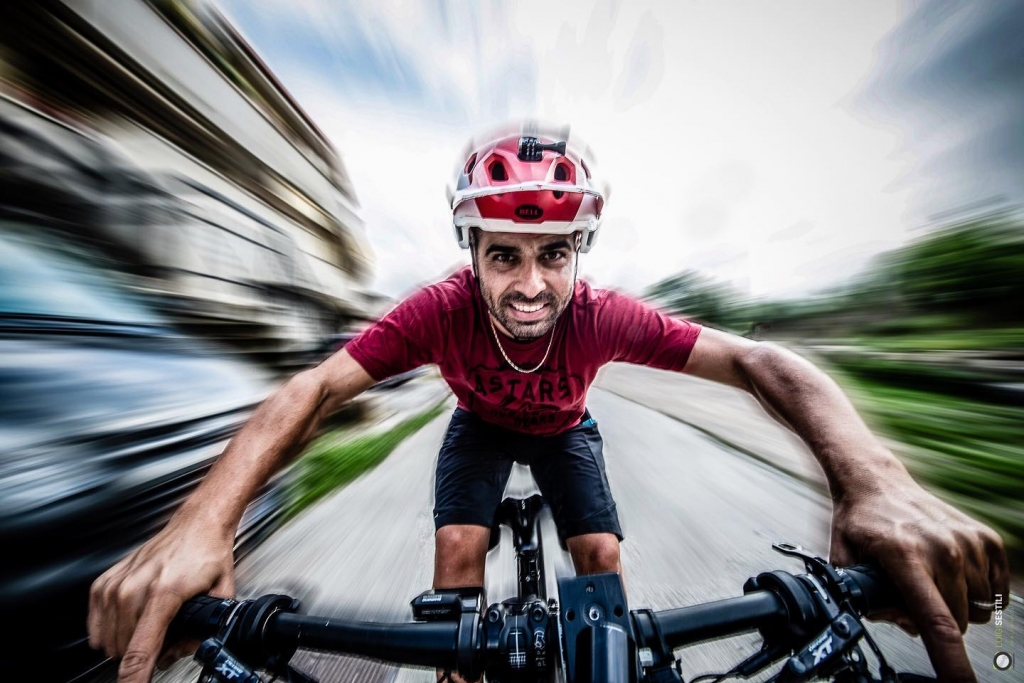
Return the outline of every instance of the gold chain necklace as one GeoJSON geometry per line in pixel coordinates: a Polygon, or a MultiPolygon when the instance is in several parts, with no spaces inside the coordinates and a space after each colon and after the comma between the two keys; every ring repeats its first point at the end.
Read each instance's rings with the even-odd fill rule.
{"type": "Polygon", "coordinates": [[[552,326],[551,335],[548,346],[542,359],[533,369],[524,369],[515,364],[509,357],[501,345],[498,334],[494,325],[492,317],[488,311],[486,314],[499,351],[507,363],[515,370],[521,373],[527,374],[532,373],[540,369],[546,361],[552,347],[557,322],[552,326]]]}

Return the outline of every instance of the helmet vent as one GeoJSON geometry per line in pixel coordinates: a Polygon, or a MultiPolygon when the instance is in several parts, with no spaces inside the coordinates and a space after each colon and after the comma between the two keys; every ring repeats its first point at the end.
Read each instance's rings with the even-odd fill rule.
{"type": "Polygon", "coordinates": [[[477,155],[475,152],[467,161],[463,171],[467,175],[471,174],[475,166],[477,159],[477,155]]]}
{"type": "Polygon", "coordinates": [[[558,164],[555,169],[554,176],[555,181],[565,181],[569,179],[569,175],[565,164],[558,164]]]}
{"type": "Polygon", "coordinates": [[[508,176],[504,164],[498,161],[490,166],[490,171],[491,179],[495,181],[508,181],[508,176]]]}

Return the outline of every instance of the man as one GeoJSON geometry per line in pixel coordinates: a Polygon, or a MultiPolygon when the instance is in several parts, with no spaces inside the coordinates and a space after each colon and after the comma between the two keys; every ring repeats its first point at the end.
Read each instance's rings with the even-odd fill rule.
{"type": "Polygon", "coordinates": [[[468,153],[452,198],[453,220],[459,245],[471,250],[472,266],[418,292],[324,364],[294,376],[256,411],[193,495],[179,509],[164,530],[94,582],[90,600],[89,642],[122,661],[118,677],[125,683],[149,680],[161,649],[167,625],[183,601],[200,592],[226,596],[234,593],[232,548],[235,529],[247,502],[270,475],[300,451],[324,417],[377,381],[419,365],[436,363],[459,401],[438,457],[435,498],[435,588],[482,585],[490,527],[514,459],[529,463],[579,573],[619,571],[620,528],[605,473],[598,428],[585,407],[586,393],[600,365],[617,360],[687,373],[745,389],[807,442],[825,472],[833,500],[831,560],[840,566],[868,560],[879,562],[905,595],[909,613],[889,615],[908,630],[920,630],[938,675],[945,681],[974,681],[961,636],[969,621],[988,621],[994,594],[1008,592],[1009,570],[1000,536],[920,489],[897,459],[872,436],[835,383],[807,362],[787,351],[667,317],[627,297],[576,282],[577,258],[594,245],[605,198],[591,177],[585,153],[552,138],[513,135],[487,139],[468,153]]]}

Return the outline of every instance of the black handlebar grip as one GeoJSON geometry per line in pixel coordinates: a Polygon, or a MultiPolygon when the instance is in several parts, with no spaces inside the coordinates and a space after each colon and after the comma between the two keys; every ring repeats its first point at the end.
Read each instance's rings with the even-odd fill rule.
{"type": "Polygon", "coordinates": [[[185,602],[172,622],[168,630],[166,641],[170,644],[186,639],[203,640],[216,635],[225,618],[230,615],[238,604],[236,600],[215,597],[207,595],[199,595],[185,602]]]}
{"type": "Polygon", "coordinates": [[[844,568],[840,571],[851,591],[854,606],[864,615],[870,617],[890,608],[902,608],[904,604],[901,594],[882,569],[875,565],[863,564],[844,568]]]}

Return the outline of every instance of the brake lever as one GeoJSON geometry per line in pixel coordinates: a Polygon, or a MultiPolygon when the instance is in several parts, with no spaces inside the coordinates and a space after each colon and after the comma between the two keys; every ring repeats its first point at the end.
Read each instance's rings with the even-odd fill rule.
{"type": "Polygon", "coordinates": [[[217,638],[209,638],[201,644],[193,657],[204,666],[199,679],[200,683],[262,683],[261,678],[247,665],[229,652],[222,641],[217,638]]]}
{"type": "Polygon", "coordinates": [[[825,583],[830,594],[838,597],[837,602],[841,604],[850,597],[850,590],[836,569],[826,560],[797,545],[789,543],[772,543],[772,549],[786,556],[802,559],[807,572],[825,583]]]}
{"type": "MultiPolygon", "coordinates": [[[[802,559],[808,575],[808,582],[813,585],[818,602],[829,618],[829,624],[801,650],[790,658],[779,673],[779,683],[810,680],[823,675],[844,674],[844,678],[851,681],[874,681],[868,669],[866,659],[857,643],[868,634],[850,604],[850,590],[834,567],[822,558],[797,545],[786,543],[774,543],[772,548],[783,555],[802,559]]],[[[886,663],[881,657],[881,683],[889,683],[893,673],[886,663]]],[[[873,645],[868,635],[869,644],[873,645]]]]}
{"type": "Polygon", "coordinates": [[[781,554],[802,560],[811,581],[815,586],[819,601],[830,618],[830,624],[803,649],[788,660],[779,674],[778,683],[810,680],[823,675],[833,675],[837,683],[937,683],[937,678],[911,673],[897,673],[887,662],[851,605],[852,592],[839,572],[829,562],[798,545],[787,543],[773,543],[772,548],[781,554]],[[861,638],[865,639],[878,658],[879,672],[878,679],[871,675],[864,655],[857,643],[861,638]]]}

